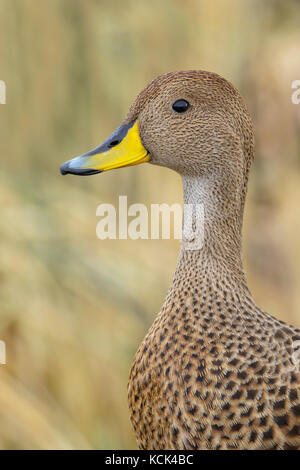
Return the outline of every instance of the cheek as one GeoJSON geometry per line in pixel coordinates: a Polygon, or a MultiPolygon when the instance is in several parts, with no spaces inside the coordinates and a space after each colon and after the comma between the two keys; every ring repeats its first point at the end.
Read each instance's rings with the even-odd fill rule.
{"type": "Polygon", "coordinates": [[[156,113],[151,114],[147,112],[147,115],[141,115],[139,118],[139,124],[140,134],[144,147],[150,152],[153,162],[165,160],[172,155],[176,154],[176,149],[178,146],[178,136],[176,135],[174,123],[171,118],[156,115],[156,113]]]}
{"type": "Polygon", "coordinates": [[[189,140],[189,132],[183,119],[169,115],[164,115],[164,113],[147,112],[139,117],[139,128],[142,141],[147,150],[150,152],[153,163],[155,163],[167,166],[171,166],[172,162],[182,157],[187,149],[187,144],[189,140]]]}
{"type": "Polygon", "coordinates": [[[210,124],[206,122],[201,122],[190,114],[186,117],[169,114],[165,110],[157,108],[153,109],[149,109],[142,111],[139,117],[139,125],[140,133],[143,144],[150,154],[152,163],[170,168],[180,173],[191,171],[203,172],[207,166],[209,157],[211,152],[211,138],[215,133],[210,124]]]}

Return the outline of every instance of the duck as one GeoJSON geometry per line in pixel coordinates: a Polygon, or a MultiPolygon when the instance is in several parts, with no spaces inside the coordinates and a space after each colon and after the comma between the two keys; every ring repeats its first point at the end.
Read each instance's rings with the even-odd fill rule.
{"type": "Polygon", "coordinates": [[[254,154],[254,133],[252,121],[241,94],[228,80],[215,73],[198,70],[165,73],[152,80],[136,98],[123,122],[101,145],[85,154],[67,161],[61,167],[61,174],[89,175],[146,162],[171,169],[181,175],[184,198],[184,214],[188,208],[190,223],[183,216],[183,230],[179,256],[174,276],[161,309],[137,351],[131,369],[128,384],[128,398],[131,421],[139,449],[150,450],[174,449],[179,450],[300,450],[300,330],[265,312],[257,306],[249,290],[242,261],[242,225],[249,173],[254,154]]]}

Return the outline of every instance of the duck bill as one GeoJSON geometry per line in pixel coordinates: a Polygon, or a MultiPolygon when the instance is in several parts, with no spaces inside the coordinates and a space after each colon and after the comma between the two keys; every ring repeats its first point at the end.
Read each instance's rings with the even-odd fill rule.
{"type": "Polygon", "coordinates": [[[61,166],[60,170],[63,175],[67,174],[84,175],[90,175],[118,168],[135,165],[149,161],[149,154],[143,145],[139,134],[138,121],[136,120],[131,123],[122,125],[114,132],[99,146],[85,154],[74,158],[66,162],[61,166]]]}

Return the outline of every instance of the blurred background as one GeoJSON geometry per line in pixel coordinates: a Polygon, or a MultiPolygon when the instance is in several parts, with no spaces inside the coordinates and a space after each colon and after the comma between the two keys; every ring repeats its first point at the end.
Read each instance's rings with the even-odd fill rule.
{"type": "Polygon", "coordinates": [[[118,126],[138,92],[158,74],[183,69],[202,69],[217,72],[233,82],[245,98],[256,126],[256,159],[251,175],[244,230],[244,256],[250,287],[257,304],[279,318],[300,327],[300,107],[291,103],[291,82],[300,78],[300,2],[289,0],[163,0],[13,0],[0,0],[0,77],[7,85],[7,105],[0,105],[0,194],[1,212],[0,235],[0,338],[7,344],[7,365],[0,365],[0,448],[13,449],[114,449],[136,448],[128,413],[126,387],[129,370],[135,351],[160,308],[175,269],[179,241],[101,241],[96,238],[96,207],[103,202],[117,204],[119,195],[128,195],[128,203],[183,202],[179,176],[166,169],[144,165],[86,178],[59,175],[60,163],[96,146],[118,126]]]}

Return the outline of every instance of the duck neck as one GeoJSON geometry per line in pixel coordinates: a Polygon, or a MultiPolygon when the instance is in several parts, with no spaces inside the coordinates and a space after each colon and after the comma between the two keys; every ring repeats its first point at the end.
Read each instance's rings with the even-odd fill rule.
{"type": "MultiPolygon", "coordinates": [[[[182,176],[184,195],[184,215],[181,251],[177,269],[193,264],[202,265],[205,269],[206,277],[210,273],[211,277],[225,277],[237,281],[239,285],[246,285],[241,256],[241,235],[244,203],[243,198],[244,190],[239,185],[237,177],[233,180],[220,175],[213,174],[206,176],[182,176]]],[[[200,271],[196,268],[195,273],[200,271]]]]}

